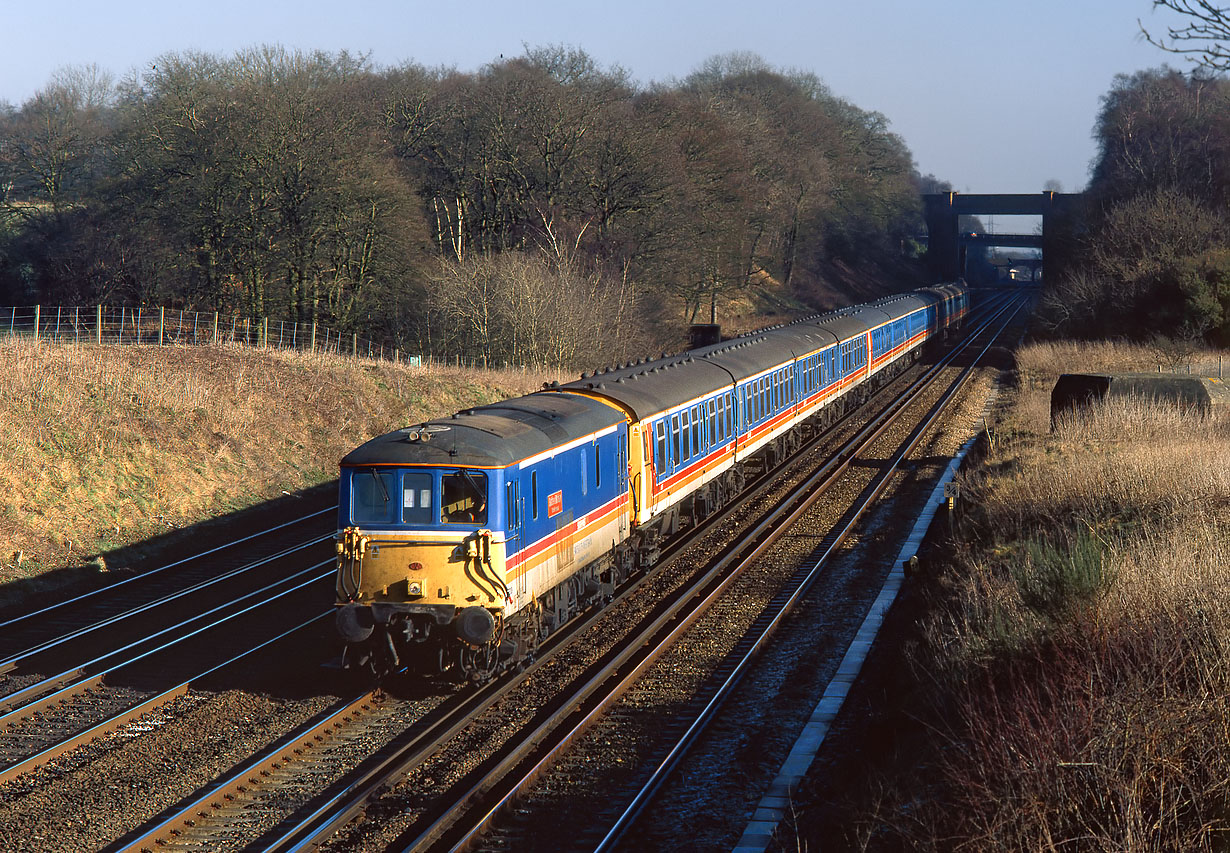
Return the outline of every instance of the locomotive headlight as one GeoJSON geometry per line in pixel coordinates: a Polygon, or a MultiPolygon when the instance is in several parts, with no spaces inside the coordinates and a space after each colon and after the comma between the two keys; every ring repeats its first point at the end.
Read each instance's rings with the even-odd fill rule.
{"type": "Polygon", "coordinates": [[[408,582],[407,592],[411,596],[423,596],[423,581],[419,580],[412,580],[408,582]]]}

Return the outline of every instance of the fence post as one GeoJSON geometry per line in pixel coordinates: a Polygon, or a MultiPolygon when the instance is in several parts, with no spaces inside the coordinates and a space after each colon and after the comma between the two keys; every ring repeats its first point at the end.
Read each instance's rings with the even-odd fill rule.
{"type": "Polygon", "coordinates": [[[34,323],[34,338],[37,342],[39,335],[41,306],[35,306],[34,323]]]}
{"type": "Polygon", "coordinates": [[[101,305],[98,305],[96,315],[96,330],[97,344],[102,345],[102,326],[103,310],[101,305]]]}
{"type": "Polygon", "coordinates": [[[263,320],[262,336],[263,340],[261,346],[267,348],[270,346],[269,339],[269,320],[266,316],[263,320]]]}
{"type": "Polygon", "coordinates": [[[313,319],[312,323],[311,344],[310,351],[314,353],[316,349],[317,325],[317,320],[313,319]]]}
{"type": "MultiPolygon", "coordinates": [[[[357,333],[353,333],[352,352],[352,357],[357,357],[357,344],[358,338],[357,333]]],[[[37,328],[37,321],[36,326],[37,328]]]]}
{"type": "Polygon", "coordinates": [[[158,342],[160,347],[164,345],[165,321],[165,307],[160,307],[159,336],[158,342]]]}

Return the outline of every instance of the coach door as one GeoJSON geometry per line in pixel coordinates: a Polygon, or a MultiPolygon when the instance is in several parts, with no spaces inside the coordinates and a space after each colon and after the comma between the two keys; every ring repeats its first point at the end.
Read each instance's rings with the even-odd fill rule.
{"type": "MultiPolygon", "coordinates": [[[[521,555],[524,505],[519,493],[519,481],[515,478],[507,481],[505,498],[506,518],[506,566],[513,554],[521,555]]],[[[527,591],[527,574],[518,559],[517,569],[519,573],[515,583],[515,590],[519,605],[527,591]]]]}
{"type": "Polygon", "coordinates": [[[649,494],[648,483],[650,472],[648,456],[645,452],[642,426],[639,422],[629,425],[626,453],[630,454],[625,467],[631,478],[631,486],[628,491],[632,501],[631,511],[636,523],[643,523],[648,517],[648,499],[649,494]]]}
{"type": "MultiPolygon", "coordinates": [[[[618,435],[615,466],[617,474],[617,487],[620,493],[627,493],[629,480],[628,447],[627,432],[621,431],[618,435]]],[[[633,508],[628,507],[618,514],[618,531],[620,541],[626,538],[629,532],[629,513],[633,508]]]]}

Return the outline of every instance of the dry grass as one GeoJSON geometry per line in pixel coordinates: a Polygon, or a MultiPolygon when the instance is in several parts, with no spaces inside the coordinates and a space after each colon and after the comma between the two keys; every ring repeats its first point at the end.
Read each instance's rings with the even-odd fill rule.
{"type": "Polygon", "coordinates": [[[954,548],[958,555],[939,583],[937,608],[927,628],[928,650],[917,659],[929,699],[928,720],[939,735],[926,761],[927,788],[878,807],[875,834],[886,849],[1163,851],[1223,849],[1230,834],[1230,601],[1230,422],[1136,401],[1116,401],[1049,429],[1049,413],[1040,403],[1058,371],[1138,368],[1128,348],[1108,345],[1087,348],[1054,346],[1022,352],[1022,370],[1031,372],[983,466],[966,476],[963,492],[969,510],[954,548]]]}
{"type": "Polygon", "coordinates": [[[55,345],[14,338],[0,340],[0,490],[4,495],[0,520],[0,582],[27,577],[51,567],[76,564],[102,552],[175,527],[333,479],[339,457],[359,442],[395,427],[539,388],[544,378],[517,371],[487,371],[442,367],[408,367],[315,354],[233,347],[130,347],[55,345]]]}
{"type": "Polygon", "coordinates": [[[1196,350],[1161,340],[1156,346],[1118,341],[1078,342],[1074,341],[1051,341],[1026,345],[1017,353],[1017,366],[1025,386],[1052,383],[1059,374],[1071,372],[1154,372],[1160,370],[1216,377],[1220,366],[1223,372],[1230,370],[1230,354],[1211,350],[1196,350]]]}

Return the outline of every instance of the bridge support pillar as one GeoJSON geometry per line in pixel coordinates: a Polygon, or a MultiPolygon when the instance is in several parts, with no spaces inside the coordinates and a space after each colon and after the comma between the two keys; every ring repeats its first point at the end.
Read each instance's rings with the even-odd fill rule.
{"type": "Polygon", "coordinates": [[[938,281],[954,281],[962,275],[963,267],[958,238],[958,216],[954,203],[955,192],[945,194],[930,194],[924,196],[926,221],[928,229],[928,245],[926,257],[929,267],[938,281]]]}

